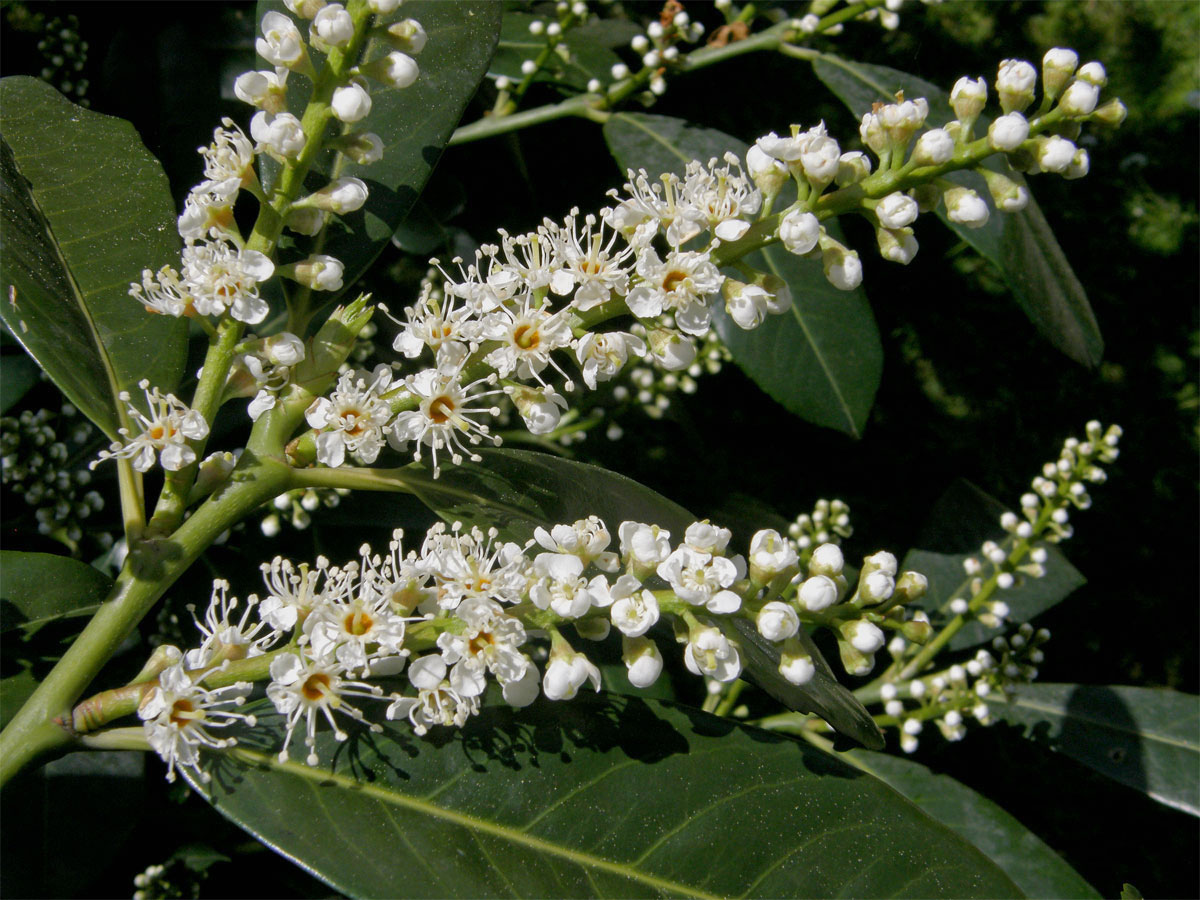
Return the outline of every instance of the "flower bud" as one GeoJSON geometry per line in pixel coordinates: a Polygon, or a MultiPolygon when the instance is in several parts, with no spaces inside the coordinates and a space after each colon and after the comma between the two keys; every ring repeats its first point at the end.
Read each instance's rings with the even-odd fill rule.
{"type": "Polygon", "coordinates": [[[314,208],[293,208],[288,212],[285,222],[285,227],[297,233],[312,236],[316,235],[324,226],[329,214],[324,211],[314,208]]]}
{"type": "Polygon", "coordinates": [[[969,228],[979,228],[986,224],[989,219],[990,213],[986,203],[974,190],[963,187],[955,187],[946,191],[943,196],[947,211],[947,216],[951,221],[969,228]]]}
{"type": "Polygon", "coordinates": [[[1005,152],[1013,151],[1025,141],[1029,133],[1029,126],[1025,117],[1018,112],[1013,112],[999,117],[992,122],[988,130],[988,138],[989,144],[993,149],[1005,152]]]}
{"type": "Polygon", "coordinates": [[[1074,73],[1078,65],[1078,55],[1072,50],[1064,48],[1053,48],[1044,55],[1042,63],[1042,74],[1043,90],[1046,96],[1052,100],[1058,95],[1074,73]]]}
{"type": "Polygon", "coordinates": [[[659,364],[671,371],[687,369],[697,357],[695,343],[678,332],[667,329],[649,329],[646,338],[652,355],[659,364]]]}
{"type": "Polygon", "coordinates": [[[663,659],[654,641],[648,638],[640,637],[622,637],[622,658],[627,668],[627,675],[631,684],[639,689],[651,686],[658,678],[663,667],[663,659]]]}
{"type": "Polygon", "coordinates": [[[880,199],[873,209],[882,227],[889,229],[898,229],[906,227],[916,220],[918,213],[918,208],[916,202],[906,194],[899,192],[894,192],[880,199]]]}
{"type": "Polygon", "coordinates": [[[306,19],[311,19],[326,5],[326,0],[284,0],[284,4],[291,12],[300,17],[306,19]]]}
{"type": "Polygon", "coordinates": [[[1017,183],[1002,173],[993,171],[985,167],[981,167],[978,171],[984,176],[990,194],[997,209],[1010,213],[1019,211],[1025,208],[1029,200],[1029,192],[1024,186],[1017,183]]]}
{"type": "Polygon", "coordinates": [[[273,115],[261,110],[252,117],[250,125],[251,135],[259,145],[258,149],[263,149],[277,157],[293,159],[299,155],[306,143],[306,137],[298,119],[290,113],[284,112],[273,115]]]}
{"type": "Polygon", "coordinates": [[[1037,144],[1035,153],[1038,164],[1044,171],[1058,173],[1064,172],[1073,160],[1077,149],[1075,145],[1070,141],[1056,135],[1045,138],[1040,137],[1036,139],[1037,144]]]}
{"type": "Polygon", "coordinates": [[[561,411],[567,409],[567,402],[563,397],[551,388],[535,388],[523,385],[506,387],[506,390],[523,419],[528,430],[533,434],[546,434],[552,431],[558,426],[561,416],[561,411]]]}
{"type": "Polygon", "coordinates": [[[293,69],[302,67],[308,62],[302,37],[296,25],[287,15],[277,12],[268,12],[263,18],[261,25],[263,37],[256,39],[255,47],[258,54],[272,65],[293,69]]]}
{"type": "Polygon", "coordinates": [[[857,251],[848,249],[823,233],[819,241],[822,252],[822,264],[826,278],[832,285],[840,290],[849,291],[858,287],[862,280],[862,265],[857,251]]]}
{"type": "Polygon", "coordinates": [[[878,228],[876,234],[880,255],[886,260],[903,265],[910,263],[917,253],[919,246],[914,236],[911,228],[896,229],[878,228]]]}
{"type": "Polygon", "coordinates": [[[821,574],[811,576],[801,584],[797,593],[797,599],[809,612],[819,612],[836,604],[839,594],[838,586],[832,578],[826,575],[821,574]]]}
{"type": "Polygon", "coordinates": [[[331,255],[313,255],[306,260],[293,265],[288,273],[281,267],[280,274],[289,274],[291,278],[301,284],[318,291],[339,291],[343,285],[343,264],[331,255]]]}
{"type": "Polygon", "coordinates": [[[411,18],[392,24],[386,31],[386,38],[391,45],[401,52],[411,55],[418,55],[427,43],[427,34],[419,22],[411,18]]]}
{"type": "Polygon", "coordinates": [[[398,51],[393,51],[387,55],[370,63],[358,67],[359,72],[375,79],[390,87],[401,89],[411,86],[417,79],[419,75],[418,63],[409,56],[398,51]]]}
{"type": "Polygon", "coordinates": [[[869,157],[860,151],[844,152],[839,159],[839,167],[835,180],[838,186],[842,187],[860,182],[871,174],[872,166],[869,157]]]}
{"type": "Polygon", "coordinates": [[[782,537],[776,530],[764,529],[755,533],[751,541],[749,557],[749,571],[751,579],[758,584],[765,584],[781,574],[796,572],[798,557],[792,543],[782,537]]]}
{"type": "Polygon", "coordinates": [[[342,122],[351,123],[358,122],[370,114],[372,103],[369,93],[358,81],[334,89],[331,104],[334,115],[342,122]]]}
{"type": "Polygon", "coordinates": [[[1081,80],[1075,80],[1067,89],[1059,101],[1058,108],[1068,117],[1082,117],[1091,114],[1095,109],[1098,102],[1100,87],[1081,80]]]}
{"type": "Polygon", "coordinates": [[[923,126],[928,114],[928,103],[923,97],[911,101],[907,100],[883,106],[876,113],[887,134],[887,138],[891,146],[901,151],[906,148],[913,135],[923,126]]]}
{"type": "Polygon", "coordinates": [[[322,7],[313,18],[309,31],[310,40],[316,48],[326,51],[330,48],[344,48],[354,36],[354,25],[351,16],[340,3],[331,3],[322,7]]]}
{"type": "Polygon", "coordinates": [[[889,137],[878,115],[872,112],[863,115],[860,126],[860,136],[863,141],[877,156],[881,156],[890,150],[889,137]]]}
{"type": "Polygon", "coordinates": [[[381,138],[373,132],[360,132],[333,139],[328,144],[359,165],[368,165],[377,162],[382,158],[384,146],[381,138]]]}
{"type": "Polygon", "coordinates": [[[909,192],[918,205],[919,212],[924,213],[936,210],[941,201],[941,191],[934,183],[925,183],[914,187],[909,192]]]}
{"type": "Polygon", "coordinates": [[[350,176],[343,176],[331,182],[325,187],[295,204],[309,206],[339,214],[354,212],[363,206],[368,196],[368,190],[363,180],[350,176]]]}
{"type": "Polygon", "coordinates": [[[822,188],[832,182],[838,172],[841,150],[836,140],[824,135],[816,135],[811,138],[801,155],[800,160],[805,176],[815,188],[822,188]]]}
{"type": "Polygon", "coordinates": [[[1037,73],[1033,66],[1025,60],[1009,60],[1001,61],[995,85],[1002,109],[1005,113],[1022,112],[1031,104],[1034,98],[1034,88],[1037,78],[1037,73]]]}
{"type": "Polygon", "coordinates": [[[944,129],[938,128],[927,131],[920,136],[913,150],[912,159],[918,166],[940,165],[948,161],[953,157],[954,149],[954,138],[944,129]]]}
{"type": "MultiPolygon", "coordinates": [[[[926,613],[922,611],[915,611],[912,619],[901,626],[901,634],[908,640],[914,643],[924,645],[932,636],[933,630],[926,613]]],[[[918,696],[915,692],[913,696],[918,696]]]]}
{"type": "Polygon", "coordinates": [[[1081,148],[1077,150],[1070,164],[1062,173],[1064,178],[1071,180],[1083,177],[1088,173],[1090,166],[1090,160],[1089,155],[1086,150],[1081,148]]]}
{"type": "Polygon", "coordinates": [[[1127,116],[1127,109],[1119,99],[1115,98],[1094,111],[1092,118],[1108,125],[1116,127],[1122,124],[1127,116]]]}
{"type": "Polygon", "coordinates": [[[263,70],[245,72],[236,79],[234,85],[234,94],[242,101],[273,115],[286,111],[286,80],[274,71],[263,70]]]}
{"type": "Polygon", "coordinates": [[[1096,61],[1092,61],[1083,65],[1076,73],[1076,77],[1080,80],[1101,88],[1107,84],[1107,75],[1104,66],[1100,63],[1096,61]]]}
{"type": "Polygon", "coordinates": [[[810,559],[809,568],[810,575],[822,574],[833,578],[841,575],[844,567],[844,559],[842,551],[838,545],[831,543],[820,544],[814,551],[810,559]]]}
{"type": "Polygon", "coordinates": [[[975,122],[986,104],[987,96],[987,85],[983,78],[971,79],[964,76],[958,79],[951,91],[950,98],[950,104],[954,111],[957,120],[963,123],[964,127],[968,127],[975,122]]]}
{"type": "Polygon", "coordinates": [[[920,573],[913,571],[905,571],[896,583],[893,599],[903,605],[917,602],[926,595],[928,588],[928,579],[920,573]]]}
{"type": "Polygon", "coordinates": [[[790,605],[777,601],[772,601],[764,605],[756,617],[756,625],[761,635],[769,641],[783,641],[796,635],[800,626],[798,615],[790,605]]]}
{"type": "Polygon", "coordinates": [[[873,654],[864,654],[847,641],[839,640],[838,644],[841,661],[843,666],[848,673],[855,676],[867,675],[874,667],[875,660],[873,654]]]}
{"type": "Polygon", "coordinates": [[[281,332],[264,340],[261,352],[273,365],[293,366],[305,359],[305,350],[303,341],[295,335],[287,332],[281,332]]]}
{"type": "Polygon", "coordinates": [[[806,254],[815,248],[822,232],[819,220],[813,213],[797,210],[793,210],[784,216],[779,225],[778,235],[782,244],[789,252],[799,255],[806,254]]]}
{"type": "Polygon", "coordinates": [[[788,639],[782,651],[779,666],[780,673],[791,683],[798,686],[805,684],[811,680],[815,673],[815,666],[811,656],[796,639],[788,639]]]}
{"type": "Polygon", "coordinates": [[[746,154],[746,168],[757,186],[766,198],[773,198],[787,181],[789,177],[786,166],[779,160],[765,153],[756,143],[750,147],[746,154]]]}

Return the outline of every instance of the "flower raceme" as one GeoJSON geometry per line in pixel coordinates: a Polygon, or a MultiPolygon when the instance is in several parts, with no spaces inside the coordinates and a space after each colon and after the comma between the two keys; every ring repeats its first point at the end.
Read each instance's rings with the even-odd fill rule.
{"type": "MultiPolygon", "coordinates": [[[[338,741],[346,739],[345,720],[368,721],[367,700],[385,700],[387,719],[407,719],[419,735],[434,727],[461,727],[479,708],[488,681],[496,681],[507,704],[524,707],[541,695],[563,701],[601,682],[598,666],[568,635],[572,630],[585,643],[619,631],[630,684],[641,689],[656,681],[665,661],[651,634],[666,619],[682,637],[678,660],[692,673],[728,683],[740,675],[743,663],[738,640],[724,623],[732,616],[745,618],[779,650],[781,674],[798,685],[812,677],[814,665],[795,639],[798,629],[816,625],[856,644],[860,668],[880,648],[861,637],[903,627],[907,614],[899,606],[877,615],[891,598],[887,581],[862,605],[840,574],[841,553],[833,543],[817,547],[805,572],[797,542],[774,531],[759,531],[750,543],[754,569],[775,579],[768,588],[745,579],[747,565],[742,555],[730,553],[731,532],[706,521],[692,523],[677,540],[668,530],[640,522],[621,522],[618,550],[605,522],[593,517],[538,530],[526,545],[501,540],[495,530],[434,525],[415,550],[404,550],[403,531],[396,531],[386,555],[363,546],[358,559],[337,567],[320,558],[313,567],[278,557],[263,566],[265,597],[251,595],[242,608],[218,579],[210,607],[198,622],[200,648],[167,654],[175,663],[163,671],[140,711],[148,739],[173,771],[180,766],[202,775],[198,749],[222,749],[237,742],[234,730],[214,736],[207,728],[253,727],[255,719],[226,710],[249,696],[252,682],[266,682],[265,695],[282,719],[283,743],[277,752],[285,760],[298,740],[308,765],[318,764],[317,732],[328,726],[338,741]],[[823,577],[835,588],[833,602],[816,619],[802,600],[804,585],[823,577]],[[550,658],[539,667],[534,642],[549,634],[550,658]],[[832,572],[836,561],[840,582],[814,571],[832,572]],[[225,687],[208,686],[217,677],[225,687]]],[[[864,560],[864,572],[878,566],[889,553],[864,560]]]]}

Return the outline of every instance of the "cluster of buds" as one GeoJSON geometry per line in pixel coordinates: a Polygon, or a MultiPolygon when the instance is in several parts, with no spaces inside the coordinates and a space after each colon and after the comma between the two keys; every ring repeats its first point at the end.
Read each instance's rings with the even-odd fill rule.
{"type": "Polygon", "coordinates": [[[854,533],[850,521],[850,507],[844,502],[837,499],[832,500],[818,499],[811,513],[801,513],[788,527],[788,534],[796,543],[802,562],[806,564],[816,547],[828,543],[839,545],[844,538],[848,538],[854,533]]]}
{"type": "Polygon", "coordinates": [[[1035,68],[1024,61],[1004,60],[995,83],[1003,114],[990,123],[986,138],[973,139],[973,130],[987,103],[988,89],[984,79],[960,78],[949,95],[956,119],[942,128],[926,128],[930,110],[927,99],[898,96],[894,103],[878,104],[861,118],[860,138],[877,160],[876,171],[869,156],[859,151],[844,152],[821,124],[805,131],[794,124],[788,137],[772,134],[758,140],[747,156],[747,165],[770,206],[790,177],[798,189],[797,201],[782,214],[775,235],[789,252],[820,259],[830,282],[841,289],[853,289],[861,282],[862,268],[857,254],[831,237],[821,223],[828,215],[848,209],[862,213],[875,225],[879,253],[889,261],[907,265],[919,249],[911,227],[919,215],[944,205],[948,220],[971,229],[986,225],[992,208],[977,192],[941,177],[952,171],[970,169],[983,175],[996,210],[1015,213],[1028,204],[1029,192],[1016,180],[980,164],[989,156],[1002,152],[1015,169],[1030,174],[1053,172],[1068,178],[1082,177],[1088,170],[1088,153],[1072,144],[1086,120],[1118,125],[1125,115],[1119,99],[1097,108],[1100,87],[1106,82],[1102,65],[1092,62],[1078,68],[1075,52],[1056,48],[1046,54],[1043,70],[1043,100],[1035,117],[1023,115],[1034,99],[1035,68]]]}
{"type": "MultiPolygon", "coordinates": [[[[244,73],[235,82],[236,97],[258,109],[251,120],[249,137],[228,118],[215,130],[212,144],[199,150],[204,160],[204,179],[188,195],[177,228],[186,242],[179,271],[168,265],[157,271],[143,270],[141,283],[131,284],[130,295],[152,312],[174,316],[229,316],[243,323],[258,324],[270,311],[259,285],[278,274],[314,291],[336,291],[343,287],[343,262],[319,253],[278,266],[264,253],[248,247],[234,217],[233,208],[242,190],[251,194],[262,204],[275,204],[276,195],[265,192],[255,168],[264,152],[285,167],[296,167],[313,141],[323,141],[329,118],[350,125],[364,120],[371,111],[371,81],[394,90],[410,86],[418,76],[418,66],[411,56],[424,46],[424,31],[412,19],[392,25],[385,33],[408,52],[394,51],[378,60],[350,69],[333,89],[328,114],[310,134],[286,107],[289,76],[317,77],[309,49],[327,56],[347,50],[369,26],[371,13],[386,15],[398,7],[396,0],[371,0],[361,21],[356,21],[340,3],[299,0],[286,4],[293,14],[309,21],[307,40],[295,20],[280,11],[265,14],[255,49],[274,68],[244,73]]],[[[279,210],[288,228],[303,235],[317,235],[331,218],[358,211],[367,200],[367,186],[361,179],[343,175],[308,196],[288,199],[279,210]]],[[[366,165],[380,160],[384,141],[371,132],[345,132],[330,144],[355,164],[366,165]]]]}
{"type": "Polygon", "coordinates": [[[989,703],[997,700],[1006,701],[1011,687],[1033,681],[1037,676],[1037,667],[1045,657],[1041,648],[1050,638],[1049,630],[1023,623],[1012,635],[993,638],[990,650],[981,648],[967,662],[952,665],[945,670],[900,684],[888,682],[880,686],[880,697],[885,709],[880,725],[897,727],[901,749],[906,753],[913,753],[918,747],[918,737],[927,722],[934,721],[945,740],[958,741],[966,737],[966,722],[971,720],[985,726],[993,723],[989,703]]]}
{"type": "Polygon", "coordinates": [[[256,718],[237,711],[258,681],[286,726],[279,758],[286,759],[300,731],[308,764],[317,765],[316,732],[325,723],[344,741],[343,720],[366,721],[362,701],[383,701],[388,719],[407,719],[419,735],[436,726],[461,726],[478,711],[488,680],[498,681],[505,702],[520,708],[543,694],[550,700],[568,700],[587,684],[599,689],[600,669],[576,644],[602,640],[619,632],[629,684],[642,689],[656,682],[665,660],[649,633],[661,622],[673,629],[685,668],[697,676],[729,684],[742,673],[743,656],[732,616],[748,620],[779,650],[779,671],[797,686],[812,679],[816,665],[797,634],[809,623],[835,632],[849,667],[860,674],[883,643],[882,628],[911,629],[899,606],[920,596],[925,580],[914,573],[896,574],[894,557],[884,551],[867,558],[856,588],[848,584],[841,551],[833,543],[819,546],[802,569],[795,542],[766,529],[754,535],[747,556],[729,552],[730,531],[705,521],[691,523],[679,540],[658,526],[626,520],[617,528],[617,549],[604,521],[594,517],[542,529],[525,546],[500,540],[496,531],[435,524],[417,550],[405,551],[399,530],[383,555],[364,545],[359,560],[335,567],[322,557],[313,567],[278,557],[262,566],[266,594],[241,604],[218,579],[200,628],[200,645],[185,652],[168,644],[158,648],[136,683],[147,738],[168,764],[169,778],[178,767],[201,774],[199,750],[231,747],[239,728],[254,727],[256,718]],[[548,657],[530,645],[536,636],[549,637],[548,657]],[[408,691],[396,678],[406,672],[408,691]]]}
{"type": "MultiPolygon", "coordinates": [[[[681,45],[698,43],[706,30],[701,22],[693,20],[677,0],[667,0],[659,17],[648,24],[644,33],[637,34],[630,40],[629,49],[638,57],[638,65],[632,68],[624,63],[615,64],[610,73],[614,82],[624,82],[630,79],[646,85],[653,96],[661,96],[667,89],[666,75],[682,66],[681,45]]],[[[597,83],[589,86],[589,90],[600,89],[597,83]]]]}
{"type": "MultiPolygon", "coordinates": [[[[17,415],[0,418],[0,483],[34,509],[39,534],[60,537],[71,545],[83,539],[83,522],[104,507],[103,499],[97,491],[88,489],[92,476],[87,469],[71,469],[71,457],[91,440],[95,429],[69,404],[65,404],[57,414],[48,409],[26,410],[17,415]]],[[[112,534],[102,531],[93,531],[106,550],[112,543],[112,534]]]]}
{"type": "MultiPolygon", "coordinates": [[[[497,109],[511,111],[513,94],[520,98],[538,73],[550,67],[557,67],[572,62],[572,49],[565,39],[567,32],[576,27],[587,23],[589,19],[589,10],[585,0],[560,0],[555,6],[553,18],[548,21],[541,17],[534,18],[528,25],[529,35],[545,43],[534,56],[523,60],[520,67],[521,79],[518,85],[507,74],[496,77],[496,84],[499,94],[496,105],[497,109]]],[[[596,93],[602,89],[598,80],[591,80],[588,85],[589,92],[596,93]]]]}
{"type": "Polygon", "coordinates": [[[323,508],[335,508],[350,491],[342,488],[300,488],[280,494],[269,506],[259,525],[260,531],[265,537],[274,538],[280,534],[285,522],[297,531],[307,529],[312,521],[312,514],[323,508]]]}

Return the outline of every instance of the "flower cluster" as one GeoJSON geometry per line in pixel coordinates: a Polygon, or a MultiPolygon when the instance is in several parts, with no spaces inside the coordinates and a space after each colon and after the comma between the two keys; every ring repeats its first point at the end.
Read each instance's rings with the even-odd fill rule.
{"type": "Polygon", "coordinates": [[[660,623],[670,624],[681,647],[680,660],[691,673],[728,684],[742,673],[743,653],[730,617],[747,618],[778,651],[780,673],[798,686],[812,678],[816,666],[798,632],[807,623],[832,630],[854,672],[863,673],[884,641],[882,628],[909,629],[914,625],[899,605],[920,595],[924,580],[913,572],[896,577],[895,557],[881,552],[867,558],[856,588],[848,584],[840,548],[822,544],[802,569],[795,541],[768,530],[755,533],[746,556],[730,552],[731,531],[704,521],[692,523],[675,539],[667,529],[632,521],[621,522],[614,540],[603,520],[594,517],[542,529],[525,545],[501,540],[496,531],[437,524],[424,536],[419,549],[405,551],[399,529],[384,555],[364,545],[359,559],[338,567],[321,557],[313,567],[277,557],[262,567],[266,594],[250,597],[242,610],[219,580],[200,628],[202,644],[184,653],[170,646],[157,651],[165,666],[156,687],[145,696],[140,709],[148,737],[173,772],[176,766],[198,770],[198,749],[226,747],[235,739],[207,729],[255,722],[229,708],[244,701],[252,681],[266,681],[266,695],[285,722],[280,758],[287,759],[296,734],[302,731],[306,762],[317,765],[316,733],[325,722],[339,741],[347,737],[342,720],[365,721],[362,700],[383,700],[387,719],[407,719],[419,735],[436,726],[461,726],[478,711],[489,679],[498,682],[504,702],[521,708],[543,694],[550,700],[572,699],[585,685],[599,690],[600,668],[567,637],[596,642],[617,631],[630,684],[641,689],[657,681],[665,659],[649,633],[660,623]],[[410,691],[385,690],[404,671],[410,691]],[[537,652],[530,642],[549,638],[548,658],[537,652]]]}
{"type": "Polygon", "coordinates": [[[209,425],[202,415],[188,407],[171,393],[163,395],[157,387],[151,388],[148,380],[143,379],[138,385],[145,393],[146,413],[131,402],[130,393],[121,391],[118,398],[126,404],[129,417],[140,428],[136,434],[130,428],[122,427],[117,431],[126,441],[112,443],[108,451],[101,451],[97,458],[88,467],[92,469],[108,458],[131,458],[133,469],[145,473],[158,462],[168,471],[177,471],[196,462],[196,452],[187,442],[205,439],[209,432],[209,425]]]}

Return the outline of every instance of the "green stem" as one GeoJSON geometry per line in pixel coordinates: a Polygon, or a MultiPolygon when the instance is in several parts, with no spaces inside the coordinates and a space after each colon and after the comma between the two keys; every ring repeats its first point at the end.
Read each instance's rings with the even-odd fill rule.
{"type": "Polygon", "coordinates": [[[189,566],[222,532],[289,486],[292,474],[285,464],[252,452],[255,436],[230,480],[196,511],[170,538],[144,542],[131,555],[109,596],[87,626],[0,735],[0,786],[40,755],[74,739],[69,727],[71,708],[136,625],[189,566]]]}

